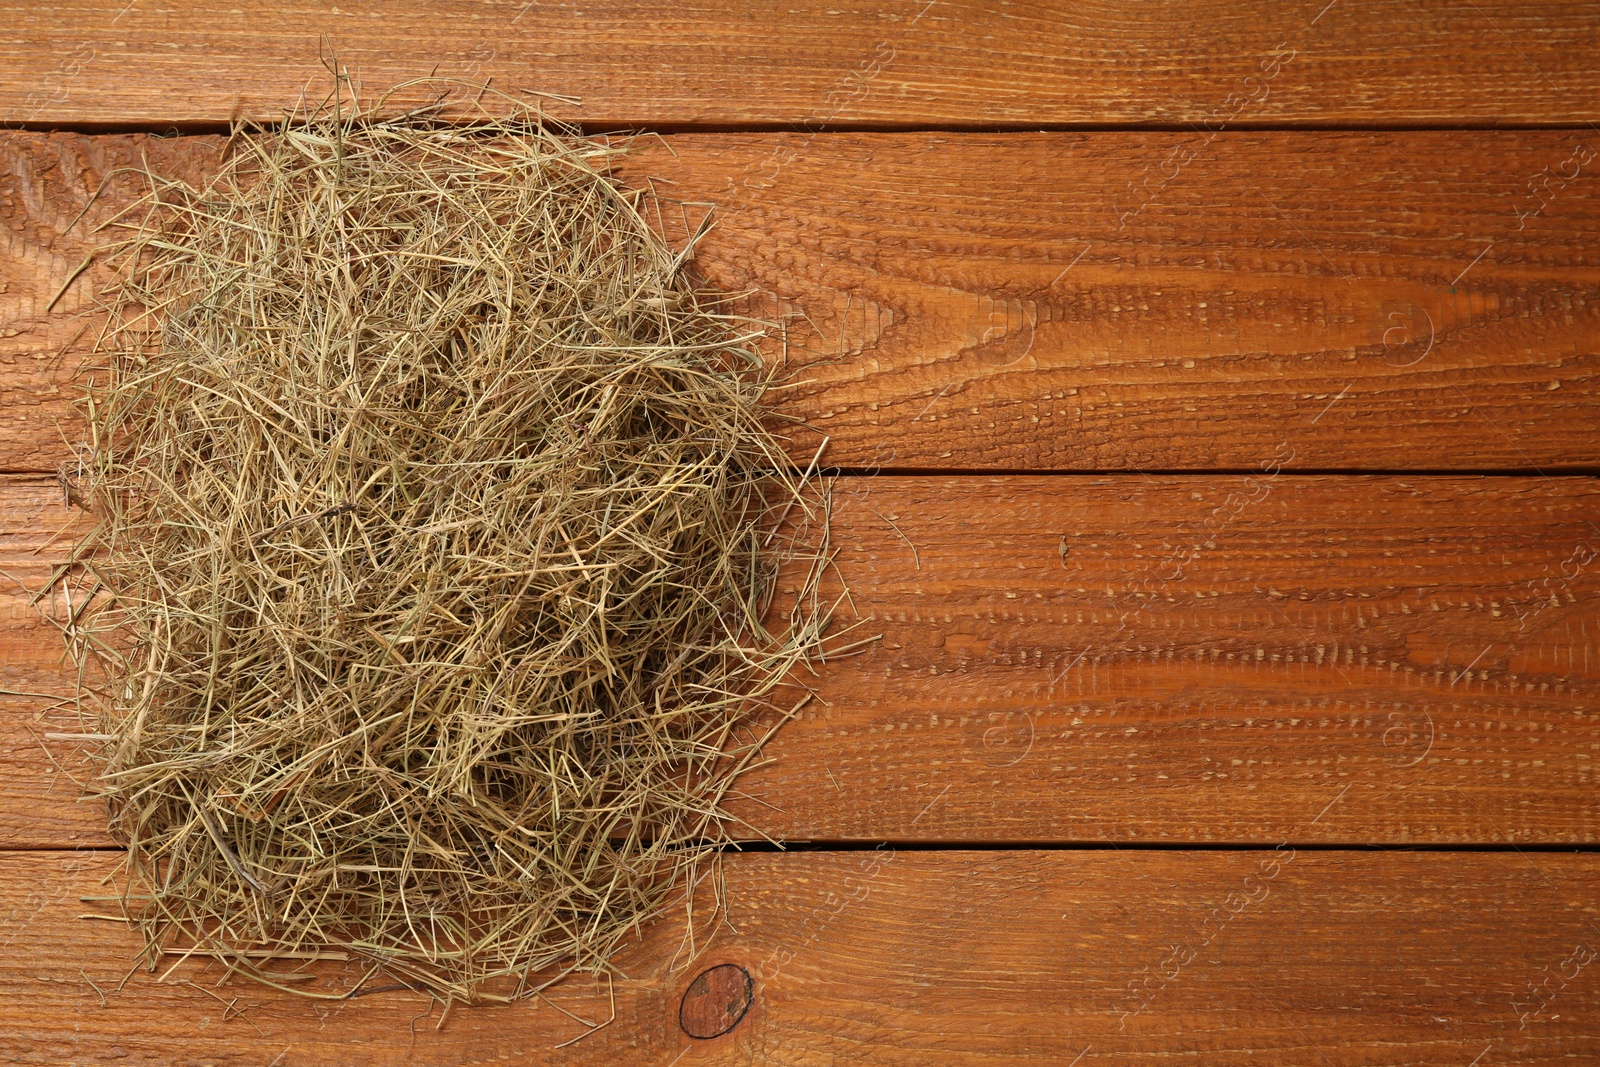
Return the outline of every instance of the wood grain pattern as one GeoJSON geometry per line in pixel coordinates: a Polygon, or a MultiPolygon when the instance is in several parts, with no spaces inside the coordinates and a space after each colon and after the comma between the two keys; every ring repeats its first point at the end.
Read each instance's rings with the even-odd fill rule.
{"type": "MultiPolygon", "coordinates": [[[[100,901],[118,857],[52,729],[72,723],[59,639],[21,591],[45,583],[81,519],[47,478],[84,436],[71,404],[97,265],[62,292],[94,243],[87,230],[129,203],[134,165],[197,179],[210,170],[219,139],[127,133],[0,133],[0,473],[0,521],[0,1060],[28,1064],[772,1064],[1171,1064],[1479,1067],[1600,1061],[1600,869],[1593,857],[1535,850],[1600,840],[1594,761],[1600,749],[1600,485],[1570,473],[1600,471],[1600,212],[1596,0],[1116,4],[1036,5],[943,0],[848,5],[556,4],[546,0],[26,3],[0,0],[0,124],[114,130],[213,129],[241,115],[272,116],[324,82],[329,49],[372,87],[425,75],[577,96],[545,106],[593,131],[643,125],[681,131],[642,144],[622,175],[683,203],[658,221],[674,241],[716,213],[695,265],[717,287],[750,293],[749,310],[788,321],[797,460],[829,435],[828,463],[864,471],[969,472],[967,477],[848,477],[838,484],[835,538],[871,650],[821,667],[814,701],[779,733],[734,810],[779,839],[833,843],[832,850],[727,855],[724,916],[708,879],[621,955],[615,981],[573,980],[540,1001],[479,1013],[388,991],[352,1001],[310,1001],[219,980],[214,964],[127,977],[134,941],[100,901]],[[1518,846],[1478,852],[1339,851],[1369,845],[1518,846]],[[1528,477],[1359,476],[1360,472],[1519,471],[1528,477]],[[67,225],[109,180],[83,225],[67,225]]],[[[307,986],[338,990],[354,972],[331,963],[307,986]]]]}
{"type": "MultiPolygon", "coordinates": [[[[1600,871],[1587,855],[1349,853],[1271,850],[1241,853],[1081,852],[812,853],[729,856],[725,865],[729,923],[712,925],[707,907],[691,952],[681,911],[656,922],[619,960],[614,1022],[573,1046],[553,1049],[585,1029],[547,1003],[452,1013],[440,1031],[438,1008],[399,992],[321,1004],[244,985],[216,986],[219,970],[191,960],[162,985],[140,972],[117,994],[134,946],[121,924],[77,920],[115,860],[107,854],[11,853],[0,856],[5,952],[0,954],[0,1056],[13,1063],[179,1063],[295,1067],[304,1064],[650,1064],[889,1065],[1030,1063],[1131,1064],[1286,1065],[1452,1067],[1586,1062],[1599,1056],[1600,967],[1595,966],[1600,871]],[[726,1036],[695,1042],[679,1029],[679,998],[698,973],[722,962],[743,965],[755,980],[755,1004],[726,1036]]],[[[551,993],[551,1003],[585,1019],[604,1021],[612,1014],[607,987],[582,978],[551,993]]]]}
{"type": "MultiPolygon", "coordinates": [[[[862,469],[1255,470],[1288,443],[1297,469],[1596,469],[1600,464],[1600,251],[1589,237],[1600,225],[1589,141],[1568,132],[1455,133],[972,135],[686,135],[644,145],[625,175],[690,203],[661,221],[677,236],[716,203],[718,226],[701,245],[699,268],[727,291],[756,290],[755,311],[789,316],[797,380],[781,403],[813,428],[796,434],[794,453],[804,463],[828,433],[830,463],[862,469]]],[[[202,174],[218,147],[216,139],[24,134],[0,138],[10,178],[0,185],[0,243],[7,251],[0,302],[0,470],[53,469],[82,433],[73,421],[70,340],[88,325],[79,315],[97,275],[92,267],[47,315],[44,308],[89,250],[88,225],[62,232],[110,171],[148,159],[161,172],[202,174]]],[[[132,182],[100,197],[89,222],[125,206],[132,182]]]]}
{"type": "MultiPolygon", "coordinates": [[[[1600,748],[1600,620],[1600,488],[1592,479],[1313,477],[846,478],[838,488],[834,536],[865,632],[883,635],[872,651],[822,668],[816,700],[780,732],[735,810],[785,840],[1056,842],[1594,843],[1600,832],[1593,763],[1600,748]]],[[[35,720],[43,701],[11,699],[0,713],[0,844],[14,848],[106,843],[97,813],[48,763],[38,738],[61,713],[35,720]]],[[[16,477],[0,483],[0,569],[37,588],[64,548],[34,550],[69,521],[59,487],[16,477]]],[[[0,644],[9,688],[67,694],[57,632],[32,615],[13,585],[0,596],[0,644]]]]}
{"type": "Polygon", "coordinates": [[[224,121],[239,113],[275,113],[294,104],[308,85],[320,94],[329,51],[376,88],[428,74],[581,98],[581,106],[550,101],[551,112],[601,125],[649,123],[1368,123],[1569,123],[1595,120],[1600,77],[1592,46],[1594,3],[1498,0],[1394,6],[1352,3],[1188,0],[1147,8],[1096,0],[1066,9],[1044,4],[987,4],[972,0],[874,0],[841,8],[819,3],[750,6],[721,0],[689,4],[607,2],[575,9],[547,0],[409,0],[386,4],[245,0],[152,0],[131,4],[68,0],[44,8],[12,0],[0,7],[0,23],[10,28],[0,51],[0,120],[164,125],[224,121]]]}

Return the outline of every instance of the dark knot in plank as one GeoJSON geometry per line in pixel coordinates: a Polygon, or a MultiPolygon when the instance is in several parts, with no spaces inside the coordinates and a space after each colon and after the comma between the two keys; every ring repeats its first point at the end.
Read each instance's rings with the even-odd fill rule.
{"type": "Polygon", "coordinates": [[[753,1000],[753,980],[744,968],[734,964],[722,964],[702,972],[687,989],[680,1004],[680,1026],[688,1036],[698,1039],[710,1039],[731,1031],[745,1016],[753,1000]]]}

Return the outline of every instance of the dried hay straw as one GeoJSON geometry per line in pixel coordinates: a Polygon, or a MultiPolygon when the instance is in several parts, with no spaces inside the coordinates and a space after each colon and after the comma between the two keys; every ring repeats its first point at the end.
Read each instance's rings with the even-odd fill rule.
{"type": "Polygon", "coordinates": [[[599,971],[628,933],[669,901],[684,874],[731,837],[723,799],[800,690],[778,699],[786,677],[818,656],[833,607],[817,595],[827,549],[825,489],[789,463],[761,400],[774,375],[753,346],[759,330],[684,277],[688,248],[674,253],[647,224],[648,196],[622,188],[607,168],[626,146],[583,139],[524,109],[444,124],[440,103],[391,120],[338,94],[274,128],[235,133],[216,179],[200,188],[154,177],[110,257],[121,272],[88,405],[93,439],[84,488],[99,523],[74,554],[101,598],[67,625],[70,646],[90,676],[99,783],[127,853],[123,905],[144,934],[148,958],[194,951],[258,980],[299,992],[315,985],[302,960],[346,953],[368,962],[338,997],[378,974],[445,999],[478,1002],[524,997],[571,970],[599,971]],[[775,629],[765,621],[778,565],[788,563],[801,593],[775,629]]]}

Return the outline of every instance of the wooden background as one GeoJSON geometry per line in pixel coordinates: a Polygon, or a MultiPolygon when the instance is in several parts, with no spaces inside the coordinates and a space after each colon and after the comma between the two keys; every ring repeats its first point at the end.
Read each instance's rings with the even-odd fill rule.
{"type": "Polygon", "coordinates": [[[0,1059],[31,1064],[1165,1064],[1489,1065],[1600,1062],[1600,810],[1594,763],[1600,756],[1600,347],[1600,4],[1483,0],[1026,4],[873,0],[844,6],[667,3],[68,0],[45,7],[4,0],[0,19],[0,572],[0,1059]],[[710,279],[800,323],[790,354],[808,368],[784,404],[807,420],[797,458],[831,436],[843,567],[879,646],[821,672],[818,700],[778,736],[738,811],[794,848],[725,857],[726,916],[712,921],[715,879],[626,951],[615,983],[572,981],[542,1002],[448,1014],[409,993],[312,1002],[229,984],[201,964],[127,978],[133,941],[118,923],[83,919],[117,857],[99,814],[47,757],[48,695],[70,690],[57,639],[21,593],[49,575],[72,519],[52,474],[83,435],[71,411],[73,351],[94,268],[50,304],[93,245],[74,215],[109,180],[90,222],[128,202],[120,166],[204,175],[231,118],[279,114],[319,79],[330,51],[375,87],[433,73],[551,95],[547,109],[592,131],[654,129],[625,174],[684,202],[663,224],[677,237],[716,208],[698,263],[710,279]],[[752,1004],[727,1034],[702,1041],[684,1032],[727,1008],[694,979],[719,963],[751,974],[752,1004]]]}

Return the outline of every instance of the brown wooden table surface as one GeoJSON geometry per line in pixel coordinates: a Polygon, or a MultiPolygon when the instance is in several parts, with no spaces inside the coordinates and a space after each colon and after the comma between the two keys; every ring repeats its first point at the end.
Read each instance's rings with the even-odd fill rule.
{"type": "Polygon", "coordinates": [[[0,13],[0,691],[0,1060],[33,1064],[1303,1064],[1472,1066],[1600,1062],[1600,613],[1600,49],[1600,4],[1471,0],[1034,5],[949,0],[788,5],[256,0],[10,0],[0,13]],[[232,118],[278,114],[321,78],[330,52],[376,87],[429,73],[550,95],[546,109],[593,132],[652,129],[623,173],[683,203],[660,222],[677,239],[715,209],[697,264],[711,280],[792,321],[797,458],[826,434],[839,478],[835,533],[857,613],[883,641],[820,672],[817,699],[777,736],[735,810],[790,849],[727,854],[678,912],[645,928],[611,983],[582,979],[510,1008],[449,1011],[404,992],[320,1002],[230,983],[201,962],[130,975],[133,935],[96,914],[117,846],[44,739],[58,715],[33,694],[71,691],[58,637],[21,590],[44,582],[73,531],[53,473],[81,440],[72,371],[94,266],[50,304],[93,246],[76,214],[107,219],[137,192],[118,167],[204,175],[232,118]]]}

